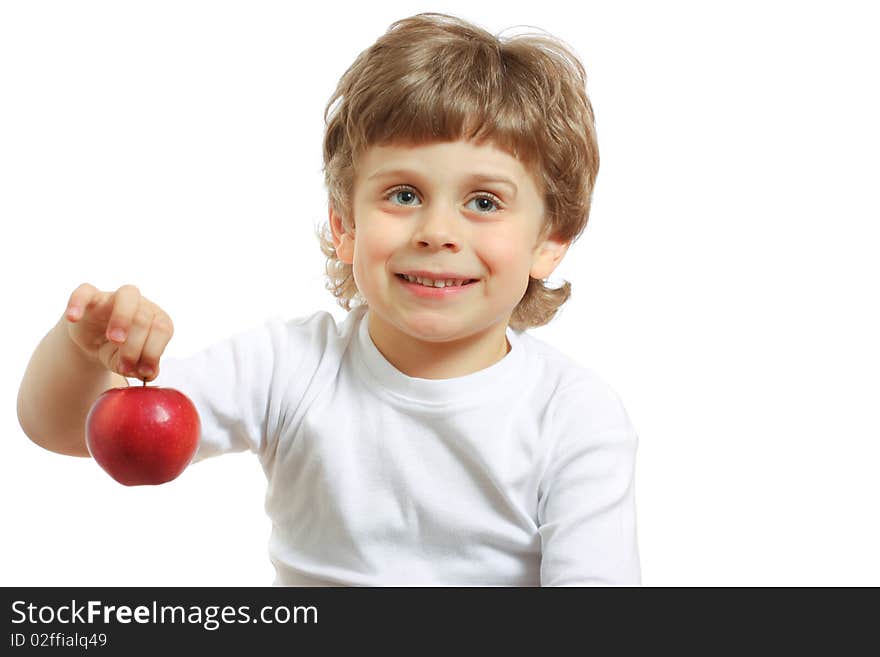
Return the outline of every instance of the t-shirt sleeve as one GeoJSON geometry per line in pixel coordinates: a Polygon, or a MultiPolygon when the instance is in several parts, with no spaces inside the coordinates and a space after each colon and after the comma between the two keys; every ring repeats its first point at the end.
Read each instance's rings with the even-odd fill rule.
{"type": "Polygon", "coordinates": [[[552,438],[555,443],[541,481],[538,508],[538,522],[542,545],[541,586],[640,585],[641,577],[637,541],[634,478],[638,437],[617,394],[601,380],[595,379],[576,384],[557,395],[552,411],[552,438]]]}
{"type": "MultiPolygon", "coordinates": [[[[147,385],[175,388],[188,397],[197,409],[201,425],[200,443],[192,462],[230,452],[252,451],[262,459],[271,445],[277,420],[273,415],[273,409],[277,408],[272,399],[273,382],[279,351],[282,347],[284,329],[281,319],[273,318],[262,325],[239,333],[185,357],[162,357],[159,364],[159,375],[147,385]]],[[[129,378],[129,385],[143,385],[140,380],[129,378]]]]}

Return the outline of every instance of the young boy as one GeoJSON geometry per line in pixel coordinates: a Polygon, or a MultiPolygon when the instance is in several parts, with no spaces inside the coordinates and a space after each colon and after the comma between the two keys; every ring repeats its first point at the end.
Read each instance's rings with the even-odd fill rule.
{"type": "Polygon", "coordinates": [[[329,222],[320,235],[331,290],[349,314],[339,325],[327,311],[288,321],[275,318],[186,358],[159,360],[174,331],[170,317],[131,285],[104,293],[85,283],[72,292],[66,313],[37,348],[22,382],[18,404],[20,423],[31,440],[56,452],[87,457],[83,421],[94,399],[108,387],[129,385],[125,375],[180,390],[195,402],[203,427],[196,460],[247,449],[258,456],[268,480],[266,508],[273,525],[269,551],[280,585],[631,585],[640,583],[633,482],[637,436],[617,395],[595,373],[524,331],[548,323],[570,294],[570,283],[553,290],[544,283],[586,225],[599,158],[583,67],[566,46],[548,36],[528,35],[502,41],[474,25],[444,14],[422,14],[397,22],[345,72],[325,112],[324,171],[329,194],[329,222]]]}

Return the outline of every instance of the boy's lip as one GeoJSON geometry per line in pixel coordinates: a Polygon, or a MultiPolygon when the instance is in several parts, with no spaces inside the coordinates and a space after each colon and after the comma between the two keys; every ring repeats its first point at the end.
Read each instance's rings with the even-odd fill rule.
{"type": "Polygon", "coordinates": [[[421,278],[426,278],[434,280],[447,280],[451,279],[456,280],[463,280],[467,281],[478,280],[478,277],[469,276],[456,273],[444,272],[433,272],[422,270],[409,270],[396,273],[421,278]]]}
{"type": "Polygon", "coordinates": [[[428,286],[422,285],[416,282],[411,282],[400,273],[394,276],[404,288],[417,297],[427,299],[440,299],[455,298],[474,287],[479,283],[479,279],[473,280],[462,285],[443,287],[428,286]]]}

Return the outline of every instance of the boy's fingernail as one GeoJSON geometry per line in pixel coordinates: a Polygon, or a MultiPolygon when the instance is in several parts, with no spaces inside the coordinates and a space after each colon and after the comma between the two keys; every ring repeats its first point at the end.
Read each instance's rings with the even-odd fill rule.
{"type": "Polygon", "coordinates": [[[141,376],[146,377],[152,376],[153,372],[153,369],[149,366],[141,366],[139,370],[141,376]]]}
{"type": "Polygon", "coordinates": [[[68,310],[68,316],[73,319],[79,318],[81,312],[81,308],[77,306],[71,306],[68,310]]]}
{"type": "Polygon", "coordinates": [[[125,340],[126,334],[124,330],[119,328],[115,328],[110,333],[110,339],[116,342],[121,342],[125,340]]]}

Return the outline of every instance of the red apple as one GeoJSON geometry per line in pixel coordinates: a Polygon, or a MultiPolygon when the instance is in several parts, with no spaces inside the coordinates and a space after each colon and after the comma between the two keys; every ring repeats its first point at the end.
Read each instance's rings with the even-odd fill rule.
{"type": "Polygon", "coordinates": [[[191,461],[198,447],[201,426],[197,411],[191,400],[177,389],[146,385],[109,389],[102,393],[93,404],[86,418],[86,441],[89,452],[98,464],[118,482],[127,486],[163,484],[177,478],[191,461]]]}

